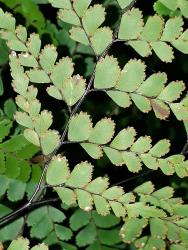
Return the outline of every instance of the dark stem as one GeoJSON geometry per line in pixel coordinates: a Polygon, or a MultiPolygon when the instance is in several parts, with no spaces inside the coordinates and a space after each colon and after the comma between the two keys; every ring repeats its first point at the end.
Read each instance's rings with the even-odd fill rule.
{"type": "Polygon", "coordinates": [[[102,92],[106,92],[112,90],[114,91],[126,93],[130,95],[131,94],[136,94],[144,97],[149,99],[150,100],[158,100],[163,102],[167,104],[168,105],[172,103],[168,101],[166,101],[164,100],[154,96],[147,96],[138,92],[136,92],[137,90],[130,92],[123,91],[115,88],[116,87],[110,87],[112,88],[95,89],[97,88],[90,89],[89,93],[90,92],[97,92],[101,91],[102,92]]]}
{"type": "Polygon", "coordinates": [[[114,31],[113,34],[113,40],[117,39],[118,37],[119,30],[120,28],[121,21],[123,14],[123,12],[120,8],[120,14],[117,26],[114,31]]]}
{"type": "Polygon", "coordinates": [[[53,202],[53,203],[58,201],[61,199],[58,197],[54,198],[51,198],[47,199],[34,202],[31,204],[30,208],[41,206],[45,205],[49,205],[48,204],[53,202]]]}
{"type": "Polygon", "coordinates": [[[188,154],[188,137],[187,140],[181,152],[182,155],[184,155],[188,154]]]}
{"type": "Polygon", "coordinates": [[[41,206],[48,205],[50,203],[55,202],[59,200],[59,197],[55,197],[57,198],[51,198],[44,200],[34,202],[29,205],[28,204],[28,203],[23,206],[20,208],[6,215],[0,219],[0,224],[1,226],[11,220],[15,219],[20,214],[24,211],[28,209],[33,209],[31,208],[41,206]]]}
{"type": "Polygon", "coordinates": [[[88,40],[90,48],[92,49],[94,54],[96,58],[97,61],[98,57],[95,52],[94,48],[93,48],[91,40],[84,27],[82,19],[78,14],[75,9],[73,4],[73,0],[71,0],[71,2],[72,8],[79,20],[82,28],[88,40]]]}
{"type": "Polygon", "coordinates": [[[18,214],[19,214],[29,208],[30,205],[28,203],[24,205],[18,209],[6,215],[1,218],[0,219],[0,225],[4,224],[18,216],[18,214]]]}
{"type": "Polygon", "coordinates": [[[133,0],[127,7],[122,10],[119,4],[120,10],[120,16],[118,22],[118,24],[115,30],[114,29],[113,39],[117,39],[118,37],[118,35],[120,27],[121,21],[123,14],[132,9],[132,8],[135,4],[137,1],[138,0],[133,0]]]}
{"type": "Polygon", "coordinates": [[[128,11],[133,8],[133,7],[136,3],[138,0],[134,0],[125,8],[124,8],[122,12],[124,13],[128,11]]]}
{"type": "MultiPolygon", "coordinates": [[[[187,137],[186,142],[182,149],[181,154],[183,155],[187,155],[188,153],[188,134],[187,132],[187,137]]],[[[188,95],[188,92],[187,93],[188,95]]]]}
{"type": "Polygon", "coordinates": [[[128,182],[132,182],[131,181],[139,178],[150,174],[156,170],[148,170],[147,172],[139,174],[135,176],[129,178],[121,181],[114,184],[112,185],[114,186],[121,185],[128,182]]]}

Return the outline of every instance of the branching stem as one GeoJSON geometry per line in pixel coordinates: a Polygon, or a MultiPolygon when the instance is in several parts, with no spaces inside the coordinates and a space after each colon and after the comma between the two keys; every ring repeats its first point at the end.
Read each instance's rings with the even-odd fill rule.
{"type": "MultiPolygon", "coordinates": [[[[118,39],[117,40],[117,35],[115,35],[112,41],[103,52],[100,56],[97,56],[94,51],[94,53],[96,58],[96,62],[94,70],[91,76],[86,89],[84,93],[81,98],[74,107],[71,112],[68,120],[65,126],[63,133],[61,137],[60,144],[55,149],[49,156],[48,160],[45,162],[43,170],[36,188],[28,202],[16,210],[0,218],[0,226],[8,222],[16,217],[22,212],[38,204],[38,205],[42,204],[46,204],[49,200],[46,200],[47,202],[43,201],[37,201],[37,194],[47,186],[42,186],[46,172],[50,163],[52,159],[57,153],[62,145],[65,144],[64,141],[66,137],[70,121],[72,117],[76,114],[87,95],[90,91],[90,90],[95,78],[96,67],[97,63],[99,60],[107,55],[109,50],[113,44],[122,40],[118,39]]],[[[89,37],[84,28],[83,25],[81,18],[79,17],[80,22],[84,31],[85,32],[87,37],[90,44],[88,45],[92,48],[93,52],[94,50],[89,37]]],[[[123,13],[131,9],[137,0],[133,0],[131,4],[125,9],[124,8],[123,13]]],[[[116,32],[118,32],[120,23],[115,31],[116,32]]],[[[74,9],[73,3],[72,5],[73,9],[77,15],[77,13],[74,9]]]]}

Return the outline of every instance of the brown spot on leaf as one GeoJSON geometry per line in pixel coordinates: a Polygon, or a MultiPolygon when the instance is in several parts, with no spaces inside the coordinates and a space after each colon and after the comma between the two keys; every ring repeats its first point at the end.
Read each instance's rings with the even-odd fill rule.
{"type": "Polygon", "coordinates": [[[170,111],[167,105],[163,102],[159,100],[151,100],[151,102],[150,100],[151,104],[157,118],[158,117],[160,119],[164,120],[169,117],[170,113],[170,111]]]}
{"type": "Polygon", "coordinates": [[[36,164],[44,164],[49,160],[49,156],[39,155],[35,156],[34,157],[30,159],[31,163],[36,164]]]}

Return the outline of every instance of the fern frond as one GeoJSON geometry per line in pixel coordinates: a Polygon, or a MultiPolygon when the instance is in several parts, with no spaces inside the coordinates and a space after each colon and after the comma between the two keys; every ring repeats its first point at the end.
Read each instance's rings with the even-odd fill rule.
{"type": "Polygon", "coordinates": [[[23,198],[26,191],[27,185],[28,180],[29,182],[32,166],[30,160],[40,149],[31,144],[21,135],[17,135],[6,141],[0,144],[0,177],[2,185],[0,195],[2,196],[7,193],[7,196],[10,201],[17,201],[23,198]]]}
{"type": "MultiPolygon", "coordinates": [[[[160,204],[151,202],[151,208],[144,205],[151,201],[143,199],[145,192],[150,193],[149,194],[153,192],[153,185],[150,183],[143,184],[143,186],[134,190],[140,196],[140,200],[138,203],[130,204],[128,203],[134,202],[134,194],[132,197],[127,194],[126,195],[121,187],[115,186],[108,188],[108,179],[99,177],[96,179],[92,180],[92,175],[93,167],[90,163],[86,162],[81,163],[76,165],[72,172],[70,172],[67,161],[65,157],[58,156],[54,157],[48,168],[46,178],[47,183],[53,187],[56,191],[60,197],[62,201],[68,205],[72,205],[77,203],[80,208],[86,211],[89,211],[93,209],[93,204],[94,204],[98,213],[102,215],[106,215],[110,213],[110,207],[117,217],[124,217],[128,213],[129,217],[136,217],[140,216],[144,217],[166,217],[166,213],[162,210],[155,207],[160,207],[165,210],[165,208],[160,204]],[[62,168],[60,176],[58,169],[62,168]]],[[[161,199],[167,188],[163,190],[154,192],[153,195],[161,199]]],[[[164,200],[169,198],[166,194],[164,200]]],[[[170,197],[173,189],[170,189],[170,197]]],[[[150,196],[147,195],[148,200],[150,196]]],[[[170,202],[170,198],[168,201],[170,202]]]]}
{"type": "Polygon", "coordinates": [[[132,102],[136,105],[138,109],[147,114],[152,108],[157,118],[161,119],[165,119],[169,117],[171,109],[175,116],[180,120],[187,120],[187,108],[183,102],[177,102],[186,87],[182,81],[174,81],[166,85],[167,79],[167,74],[159,72],[152,75],[147,78],[146,79],[145,72],[146,67],[144,63],[139,60],[130,60],[124,67],[121,72],[118,68],[117,62],[113,57],[106,56],[105,58],[97,63],[96,70],[96,77],[94,83],[95,88],[106,92],[109,96],[115,103],[121,107],[126,108],[130,106],[132,102]],[[112,67],[116,67],[116,71],[111,70],[112,67]],[[111,73],[113,73],[114,77],[111,77],[111,73]],[[115,75],[117,77],[114,79],[115,75]]]}
{"type": "MultiPolygon", "coordinates": [[[[23,226],[24,222],[24,221],[23,217],[21,217],[12,222],[0,229],[0,236],[1,242],[5,242],[10,241],[18,237],[18,235],[23,226]]],[[[2,217],[11,212],[12,210],[6,206],[1,204],[0,205],[0,217],[2,217]]],[[[4,184],[3,182],[2,185],[4,184]]]]}
{"type": "MultiPolygon", "coordinates": [[[[139,9],[132,8],[131,10],[127,11],[122,15],[118,38],[119,40],[126,41],[126,44],[131,46],[135,51],[143,57],[146,57],[151,54],[153,50],[160,60],[166,62],[171,62],[174,58],[174,54],[172,46],[183,53],[187,54],[187,42],[188,44],[187,32],[182,30],[183,22],[182,18],[180,17],[171,18],[165,23],[161,17],[156,15],[149,17],[145,25],[144,24],[142,13],[139,9]]],[[[57,1],[48,1],[55,7],[60,8],[58,17],[63,21],[74,25],[70,32],[71,38],[76,41],[92,47],[96,54],[100,54],[105,51],[109,44],[113,43],[115,41],[112,36],[112,31],[108,28],[100,28],[100,25],[104,22],[105,16],[105,11],[101,5],[95,5],[88,8],[90,2],[84,3],[81,10],[81,4],[78,4],[79,0],[73,3],[69,0],[69,7],[62,7],[62,5],[58,5],[57,1]],[[96,38],[100,35],[100,40],[96,38]]],[[[186,16],[187,9],[186,4],[187,6],[186,0],[182,0],[177,3],[169,4],[169,1],[165,1],[164,5],[167,4],[167,7],[174,10],[180,8],[186,16]]],[[[126,9],[133,1],[127,0],[129,1],[118,1],[121,8],[126,9]]]]}
{"type": "MultiPolygon", "coordinates": [[[[108,187],[108,179],[99,177],[96,179],[92,180],[92,166],[87,162],[83,162],[75,166],[72,172],[69,171],[68,164],[65,157],[56,156],[52,161],[47,172],[47,183],[53,186],[62,201],[69,205],[77,204],[82,209],[87,212],[89,212],[93,209],[93,205],[95,205],[97,213],[104,216],[110,214],[110,208],[114,212],[116,217],[121,217],[125,218],[125,224],[121,229],[120,234],[124,242],[129,243],[133,242],[141,235],[142,229],[148,225],[150,226],[152,237],[159,239],[159,238],[163,239],[165,234],[161,231],[157,232],[158,227],[153,227],[153,223],[165,223],[165,228],[168,228],[164,230],[166,237],[172,242],[178,242],[174,235],[173,237],[171,232],[173,224],[177,224],[173,230],[177,230],[182,235],[179,241],[187,247],[187,241],[185,236],[188,232],[186,228],[182,228],[181,221],[186,223],[187,219],[187,205],[183,205],[181,199],[173,198],[174,190],[170,187],[166,187],[155,191],[152,182],[147,182],[134,189],[133,193],[129,193],[125,194],[122,188],[117,186],[108,187]],[[58,176],[56,169],[60,169],[60,165],[62,168],[61,176],[58,176]],[[63,183],[59,184],[61,179],[63,183]],[[77,177],[77,183],[75,180],[77,177]]],[[[93,232],[91,241],[83,243],[85,244],[90,244],[94,241],[95,235],[93,232]]],[[[88,225],[88,230],[94,231],[94,226],[92,223],[88,225]]],[[[84,226],[91,222],[86,216],[84,226]]],[[[84,228],[82,234],[85,234],[84,228]]]]}
{"type": "Polygon", "coordinates": [[[30,250],[28,249],[33,250],[48,250],[49,248],[44,244],[39,244],[31,248],[29,246],[29,240],[22,237],[20,237],[17,239],[12,241],[10,245],[7,250],[17,250],[15,249],[30,250]]]}
{"type": "Polygon", "coordinates": [[[145,25],[146,26],[142,26],[143,20],[142,15],[138,9],[134,9],[134,8],[124,14],[121,22],[120,29],[118,37],[121,39],[127,40],[127,44],[131,46],[138,53],[142,56],[148,56],[153,49],[155,53],[163,62],[171,62],[174,58],[172,46],[183,53],[188,54],[187,47],[188,40],[187,37],[187,30],[183,31],[182,27],[184,23],[182,17],[175,17],[170,19],[165,23],[161,17],[156,15],[149,17],[145,25]],[[141,24],[138,28],[138,30],[134,30],[134,33],[130,37],[130,31],[133,32],[132,22],[136,19],[135,16],[139,19],[141,24]]]}
{"type": "Polygon", "coordinates": [[[188,18],[188,4],[186,0],[180,0],[182,1],[174,0],[170,1],[164,0],[159,0],[154,4],[154,8],[157,13],[161,15],[163,15],[163,13],[162,9],[166,8],[166,13],[168,13],[172,16],[180,15],[185,16],[183,17],[188,18]]]}
{"type": "Polygon", "coordinates": [[[74,231],[76,234],[76,243],[78,247],[83,247],[88,245],[90,246],[86,249],[98,249],[99,245],[102,247],[101,245],[108,245],[112,247],[116,247],[117,244],[120,243],[119,230],[119,225],[120,221],[118,218],[111,214],[104,216],[99,215],[95,210],[90,213],[84,211],[79,209],[77,209],[72,215],[70,218],[70,226],[74,231]]]}
{"type": "Polygon", "coordinates": [[[126,165],[129,171],[134,172],[139,172],[142,168],[142,164],[143,164],[150,169],[156,170],[159,169],[166,175],[171,175],[175,172],[180,178],[184,177],[188,175],[188,164],[183,155],[172,155],[165,158],[163,157],[168,154],[170,149],[170,144],[169,140],[164,139],[159,141],[152,147],[152,142],[150,136],[143,136],[136,139],[136,132],[134,128],[130,127],[126,128],[122,130],[114,137],[115,124],[112,120],[108,118],[104,118],[97,122],[95,126],[93,126],[89,114],[81,112],[74,116],[72,118],[69,125],[68,136],[68,141],[75,143],[79,143],[90,156],[95,159],[103,157],[103,151],[113,164],[117,166],[126,165]]]}
{"type": "Polygon", "coordinates": [[[177,199],[173,198],[174,190],[170,187],[166,187],[153,192],[152,188],[152,184],[149,182],[147,182],[138,187],[134,191],[140,195],[140,201],[143,201],[161,208],[167,212],[168,216],[164,218],[150,218],[149,220],[145,220],[137,218],[127,218],[124,225],[121,230],[120,234],[124,242],[129,243],[134,242],[137,248],[149,248],[156,247],[165,248],[165,240],[168,240],[170,244],[177,244],[181,245],[186,248],[188,245],[187,238],[188,232],[187,221],[187,205],[183,205],[181,199],[177,199]],[[139,239],[144,227],[148,224],[152,236],[143,236],[139,239]],[[180,216],[186,216],[186,218],[180,218],[180,216]]]}
{"type": "Polygon", "coordinates": [[[96,55],[100,55],[112,41],[113,37],[112,30],[108,27],[100,27],[103,22],[104,22],[106,13],[102,5],[97,4],[89,7],[91,1],[83,1],[81,2],[77,0],[73,2],[69,1],[68,6],[70,7],[63,7],[65,6],[57,3],[59,2],[52,0],[48,1],[55,7],[60,9],[58,13],[58,17],[63,21],[74,25],[70,31],[70,36],[72,39],[85,45],[89,45],[92,49],[96,55]],[[99,40],[99,36],[100,38],[100,43],[99,40]]]}
{"type": "Polygon", "coordinates": [[[47,45],[41,50],[41,40],[37,34],[31,34],[27,40],[27,31],[23,26],[19,26],[15,27],[15,20],[9,13],[5,13],[1,10],[0,14],[7,22],[14,23],[14,27],[6,25],[6,21],[1,27],[1,35],[7,42],[8,47],[13,51],[10,57],[10,61],[13,79],[14,79],[13,84],[14,90],[21,95],[25,97],[26,91],[29,81],[35,83],[48,83],[52,82],[54,86],[53,85],[47,88],[47,92],[53,97],[57,99],[63,100],[70,106],[74,105],[80,98],[83,94],[85,90],[85,81],[80,75],[72,76],[74,70],[72,60],[68,57],[60,59],[59,62],[56,62],[57,58],[57,54],[55,46],[51,45],[47,45]],[[19,68],[18,73],[14,72],[14,67],[19,68]],[[20,77],[22,80],[22,86],[20,86],[20,77]],[[27,72],[26,70],[22,67],[27,67],[27,72]]]}
{"type": "Polygon", "coordinates": [[[50,245],[50,235],[55,234],[54,237],[55,237],[63,242],[63,241],[67,241],[72,238],[72,233],[70,229],[60,225],[65,219],[66,217],[64,213],[54,207],[50,206],[43,206],[45,207],[38,208],[35,210],[29,213],[27,219],[27,224],[30,228],[30,234],[31,238],[36,238],[42,240],[43,238],[43,241],[50,245]],[[64,233],[59,233],[64,230],[64,233]]]}

